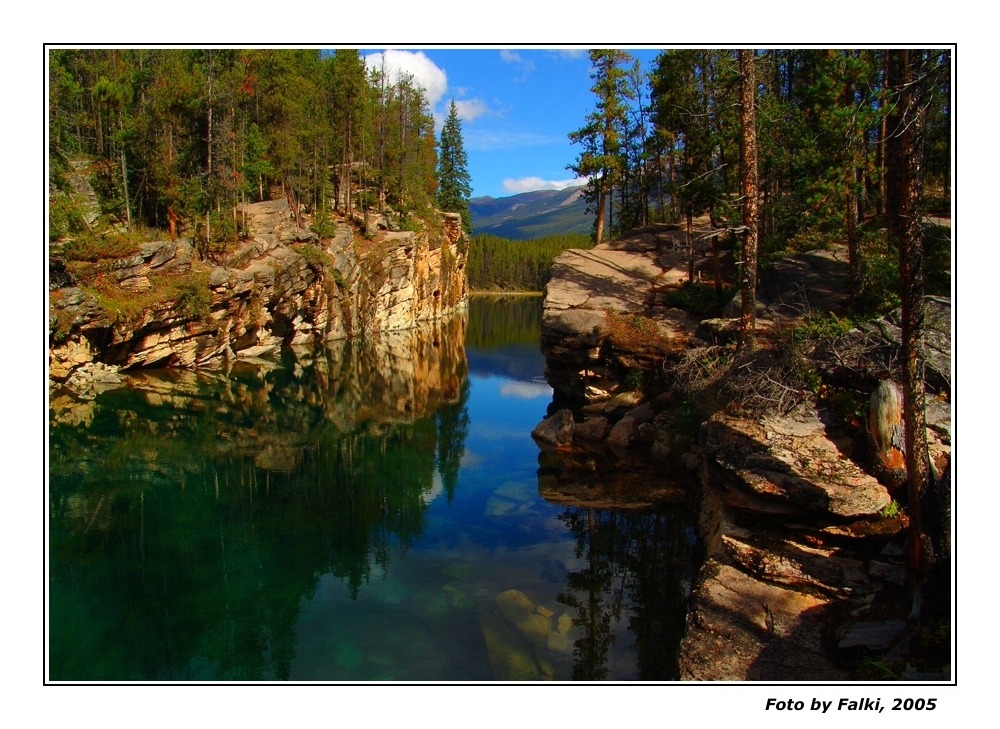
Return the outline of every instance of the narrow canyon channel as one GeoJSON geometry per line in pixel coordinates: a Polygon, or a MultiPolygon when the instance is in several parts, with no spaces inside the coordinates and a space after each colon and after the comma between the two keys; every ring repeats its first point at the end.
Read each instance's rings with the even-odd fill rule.
{"type": "Polygon", "coordinates": [[[530,433],[550,409],[553,395],[539,348],[540,298],[472,299],[467,312],[415,330],[285,352],[278,361],[241,362],[229,371],[135,371],[119,386],[87,400],[52,399],[49,438],[49,668],[52,681],[391,681],[670,680],[678,677],[676,656],[697,550],[692,512],[684,506],[622,511],[552,503],[540,496],[540,452],[530,433]]]}

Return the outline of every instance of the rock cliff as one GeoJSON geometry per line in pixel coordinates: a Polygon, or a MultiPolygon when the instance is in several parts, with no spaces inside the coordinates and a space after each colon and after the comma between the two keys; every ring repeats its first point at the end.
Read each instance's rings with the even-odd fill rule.
{"type": "MultiPolygon", "coordinates": [[[[846,401],[828,397],[839,386],[846,392],[866,393],[899,374],[900,347],[897,320],[892,315],[829,338],[809,356],[823,387],[815,398],[803,390],[796,406],[756,414],[709,397],[694,441],[682,437],[692,414],[684,410],[685,381],[651,399],[641,393],[642,383],[682,350],[707,353],[706,342],[720,350],[733,340],[736,321],[725,318],[698,322],[664,303],[688,274],[675,230],[651,228],[586,251],[568,251],[557,259],[546,294],[541,340],[557,401],[533,434],[541,449],[539,491],[552,501],[596,508],[645,508],[683,500],[685,493],[696,502],[703,561],[694,578],[677,659],[681,680],[846,680],[865,676],[863,659],[886,661],[902,678],[947,680],[951,666],[932,649],[914,649],[917,639],[905,622],[911,599],[904,563],[907,517],[892,500],[899,479],[886,478],[872,462],[863,425],[844,415],[846,401]]],[[[947,632],[946,604],[950,593],[950,477],[951,301],[933,297],[927,300],[927,431],[934,478],[928,501],[937,505],[924,516],[929,552],[935,555],[927,580],[927,616],[947,632]]],[[[838,311],[846,299],[846,258],[834,250],[779,261],[762,283],[758,330],[777,352],[781,334],[811,311],[838,311]]],[[[671,369],[675,381],[700,370],[671,369]]]]}
{"type": "Polygon", "coordinates": [[[459,216],[444,213],[441,228],[412,232],[378,231],[372,238],[361,236],[349,222],[337,220],[334,236],[321,242],[317,235],[296,225],[285,199],[247,205],[246,213],[253,236],[231,251],[221,266],[201,261],[189,241],[146,243],[130,256],[88,265],[86,277],[74,278],[72,266],[55,257],[50,261],[49,332],[49,372],[51,381],[86,387],[95,374],[108,376],[97,364],[112,368],[173,367],[194,368],[220,366],[225,362],[274,354],[284,345],[312,344],[375,333],[409,329],[462,308],[467,303],[466,262],[467,242],[463,236],[459,216]]]}

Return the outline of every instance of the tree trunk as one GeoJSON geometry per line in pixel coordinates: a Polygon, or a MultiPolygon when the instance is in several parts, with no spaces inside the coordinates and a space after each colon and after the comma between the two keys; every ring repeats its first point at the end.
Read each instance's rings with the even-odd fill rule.
{"type": "Polygon", "coordinates": [[[603,188],[603,181],[601,181],[598,195],[598,204],[596,222],[595,243],[600,244],[603,239],[603,235],[605,219],[606,194],[603,188]]]}
{"type": "Polygon", "coordinates": [[[124,127],[121,112],[119,109],[119,129],[122,135],[121,152],[120,154],[123,180],[122,178],[126,218],[126,226],[127,230],[132,230],[132,223],[128,185],[126,157],[124,133],[124,127]]]}
{"type": "Polygon", "coordinates": [[[742,223],[745,228],[741,288],[742,305],[740,331],[741,346],[751,351],[755,348],[755,329],[758,233],[757,225],[758,213],[757,150],[755,119],[756,80],[754,65],[754,51],[741,49],[739,53],[739,68],[741,80],[740,92],[741,154],[741,190],[743,202],[742,223]]]}
{"type": "Polygon", "coordinates": [[[924,494],[928,481],[928,452],[926,438],[924,383],[924,268],[919,206],[922,171],[921,146],[923,115],[920,85],[913,82],[910,50],[902,49],[888,51],[888,89],[898,95],[888,124],[887,153],[887,225],[891,239],[895,241],[899,255],[903,373],[903,407],[910,529],[908,568],[914,595],[912,618],[919,617],[921,584],[926,572],[926,558],[921,520],[924,494]]]}
{"type": "Polygon", "coordinates": [[[688,283],[693,284],[694,277],[695,261],[694,245],[692,231],[693,218],[692,211],[689,207],[686,212],[686,240],[688,251],[688,275],[689,273],[688,283]]]}

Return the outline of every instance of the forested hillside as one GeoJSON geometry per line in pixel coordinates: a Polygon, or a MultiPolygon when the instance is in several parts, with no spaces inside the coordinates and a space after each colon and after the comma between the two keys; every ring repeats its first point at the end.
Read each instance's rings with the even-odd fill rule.
{"type": "Polygon", "coordinates": [[[400,213],[422,215],[434,201],[437,187],[434,124],[423,90],[406,76],[393,82],[384,69],[369,73],[357,50],[173,49],[51,49],[49,71],[50,239],[85,231],[89,225],[69,195],[67,176],[72,161],[86,158],[103,216],[124,227],[148,226],[170,231],[170,237],[191,236],[209,256],[248,233],[237,205],[285,195],[295,214],[316,210],[313,225],[321,235],[327,235],[329,207],[348,215],[356,208],[390,205],[400,213]]]}

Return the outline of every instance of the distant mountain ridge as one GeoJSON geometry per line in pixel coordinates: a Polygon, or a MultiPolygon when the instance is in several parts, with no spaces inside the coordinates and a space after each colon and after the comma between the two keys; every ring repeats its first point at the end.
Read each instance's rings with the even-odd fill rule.
{"type": "Polygon", "coordinates": [[[587,205],[583,195],[584,186],[555,190],[538,190],[500,198],[487,196],[472,198],[469,203],[473,229],[473,234],[490,234],[514,240],[523,240],[558,234],[575,233],[589,234],[593,227],[594,215],[587,212],[587,205]]]}

